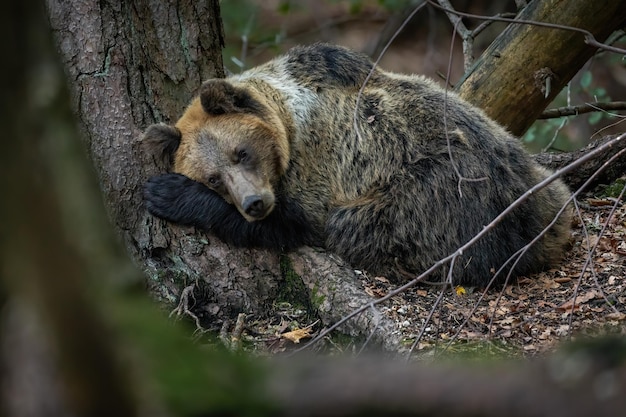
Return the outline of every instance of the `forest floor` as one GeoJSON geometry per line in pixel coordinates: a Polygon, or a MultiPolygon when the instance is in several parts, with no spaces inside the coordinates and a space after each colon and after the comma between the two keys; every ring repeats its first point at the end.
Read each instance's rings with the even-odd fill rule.
{"type": "MultiPolygon", "coordinates": [[[[381,313],[395,322],[401,344],[399,352],[405,354],[410,351],[414,357],[427,359],[441,354],[479,356],[530,357],[552,352],[560,342],[585,336],[603,334],[626,334],[626,207],[614,198],[604,197],[601,189],[580,199],[571,234],[571,246],[562,262],[549,271],[522,278],[500,290],[482,291],[470,288],[443,288],[439,286],[422,286],[410,289],[378,307],[381,313]]],[[[248,348],[260,354],[288,352],[303,346],[321,330],[320,325],[302,311],[286,305],[276,309],[276,314],[264,320],[249,320],[241,330],[241,339],[248,348]]],[[[354,353],[360,350],[364,342],[348,338],[332,337],[312,349],[354,353]]],[[[382,297],[395,288],[384,278],[362,274],[362,286],[372,297],[382,297]]]]}

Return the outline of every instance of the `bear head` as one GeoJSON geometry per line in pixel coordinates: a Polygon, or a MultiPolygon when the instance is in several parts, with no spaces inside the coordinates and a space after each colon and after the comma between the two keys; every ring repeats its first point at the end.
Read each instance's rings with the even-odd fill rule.
{"type": "Polygon", "coordinates": [[[274,189],[289,164],[289,141],[287,130],[276,109],[276,103],[272,104],[263,93],[245,84],[234,84],[226,80],[210,80],[202,85],[199,93],[192,101],[175,125],[156,124],[149,127],[144,134],[144,139],[169,159],[173,172],[181,174],[203,184],[220,195],[230,204],[234,204],[243,217],[250,222],[263,219],[273,211],[276,200],[274,189]]]}

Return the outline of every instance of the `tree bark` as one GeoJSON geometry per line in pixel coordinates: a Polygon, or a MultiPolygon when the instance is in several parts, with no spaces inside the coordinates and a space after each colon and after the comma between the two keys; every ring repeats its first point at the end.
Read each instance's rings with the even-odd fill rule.
{"type": "MultiPolygon", "coordinates": [[[[565,174],[562,178],[570,188],[572,190],[576,190],[580,187],[612,157],[626,148],[626,141],[620,141],[608,147],[605,151],[601,152],[594,158],[590,160],[572,172],[565,174]]],[[[616,138],[616,136],[608,137],[608,136],[594,141],[585,147],[576,151],[564,153],[543,153],[534,155],[534,159],[540,164],[553,170],[557,170],[562,168],[577,160],[581,157],[609,142],[616,138]]],[[[601,184],[608,184],[614,181],[626,172],[626,153],[618,157],[595,177],[587,186],[589,188],[601,184]]]]}
{"type": "Polygon", "coordinates": [[[150,123],[175,121],[204,79],[223,76],[221,52],[223,37],[217,0],[205,2],[184,1],[175,3],[139,0],[130,2],[104,1],[51,1],[47,2],[50,21],[70,80],[74,108],[96,169],[110,218],[132,257],[151,277],[149,284],[154,292],[170,302],[174,301],[184,281],[212,274],[206,279],[234,295],[220,301],[232,301],[232,309],[244,309],[247,303],[240,294],[247,294],[237,282],[225,283],[226,277],[233,275],[244,281],[252,275],[278,275],[277,261],[268,254],[253,255],[231,251],[226,247],[190,230],[169,225],[152,217],[143,209],[142,186],[147,178],[165,169],[139,146],[142,132],[150,123]],[[258,265],[256,271],[233,274],[233,270],[248,270],[247,265],[258,265]],[[262,257],[269,257],[270,262],[262,262],[262,257]]]}
{"type": "MultiPolygon", "coordinates": [[[[456,88],[462,97],[483,110],[515,135],[521,136],[539,116],[546,107],[598,49],[585,43],[584,34],[567,30],[512,23],[505,29],[476,62],[473,67],[458,84],[456,88]],[[546,82],[549,78],[550,86],[546,92],[546,82]]],[[[597,41],[604,42],[612,32],[623,26],[626,21],[626,0],[570,0],[544,1],[534,0],[518,15],[517,20],[536,21],[574,27],[591,32],[597,41]]]]}

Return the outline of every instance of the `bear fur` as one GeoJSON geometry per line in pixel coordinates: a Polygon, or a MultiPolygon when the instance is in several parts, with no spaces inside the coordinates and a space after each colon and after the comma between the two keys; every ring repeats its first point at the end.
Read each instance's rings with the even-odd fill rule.
{"type": "MultiPolygon", "coordinates": [[[[172,222],[199,227],[236,246],[271,248],[284,251],[303,245],[322,246],[340,256],[352,266],[399,282],[422,272],[470,240],[521,195],[550,174],[531,160],[518,141],[476,108],[422,76],[399,75],[376,68],[366,56],[335,45],[317,44],[297,47],[267,63],[228,78],[206,81],[174,127],[158,123],[148,128],[144,137],[173,159],[173,172],[148,179],[144,191],[146,206],[151,213],[172,222]]],[[[452,283],[485,287],[504,264],[555,220],[551,228],[515,264],[513,275],[524,275],[541,270],[560,258],[569,236],[570,212],[565,208],[570,192],[559,179],[532,195],[453,262],[452,283]]],[[[501,283],[507,277],[513,259],[495,279],[501,283]]],[[[449,270],[440,270],[436,279],[446,279],[449,270]]]]}

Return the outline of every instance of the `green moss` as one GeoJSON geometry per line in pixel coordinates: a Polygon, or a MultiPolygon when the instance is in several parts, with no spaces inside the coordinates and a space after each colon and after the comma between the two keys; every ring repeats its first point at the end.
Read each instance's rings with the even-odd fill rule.
{"type": "Polygon", "coordinates": [[[319,292],[317,285],[315,285],[311,291],[310,296],[310,301],[313,307],[316,311],[320,308],[325,301],[327,297],[323,294],[319,292]]]}
{"type": "Polygon", "coordinates": [[[293,308],[305,310],[309,316],[314,316],[316,312],[316,308],[312,305],[309,292],[301,278],[293,269],[291,261],[287,255],[281,255],[280,260],[281,274],[283,279],[278,292],[277,303],[289,303],[293,308]]]}
{"type": "Polygon", "coordinates": [[[605,187],[602,193],[602,197],[608,197],[617,198],[622,192],[626,184],[626,178],[619,178],[615,182],[605,187]]]}
{"type": "Polygon", "coordinates": [[[158,300],[170,305],[177,305],[179,294],[173,292],[174,287],[180,291],[191,283],[197,280],[189,274],[190,272],[187,266],[179,256],[175,255],[170,255],[166,266],[162,265],[153,270],[145,270],[148,280],[151,295],[158,300]]]}
{"type": "Polygon", "coordinates": [[[148,378],[150,386],[171,415],[188,416],[207,415],[206,410],[211,410],[213,415],[242,416],[275,416],[277,411],[267,395],[267,390],[262,381],[268,370],[262,361],[254,361],[244,355],[232,355],[220,348],[208,349],[192,341],[189,335],[189,329],[177,323],[170,322],[155,308],[154,304],[141,298],[130,295],[116,298],[110,310],[112,319],[115,323],[118,334],[141,353],[142,377],[148,378]]]}

